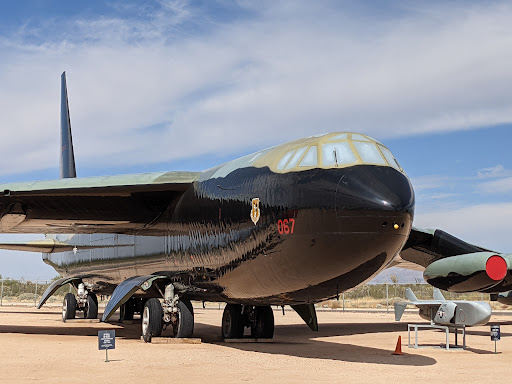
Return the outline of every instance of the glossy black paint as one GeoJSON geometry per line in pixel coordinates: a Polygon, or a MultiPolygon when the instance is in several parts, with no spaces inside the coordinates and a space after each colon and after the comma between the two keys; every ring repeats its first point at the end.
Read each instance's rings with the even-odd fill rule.
{"type": "Polygon", "coordinates": [[[65,275],[89,275],[82,280],[92,285],[97,293],[111,293],[116,286],[129,277],[153,274],[168,274],[172,280],[190,287],[186,296],[192,299],[263,305],[309,303],[331,298],[370,279],[388,264],[404,245],[410,232],[414,209],[414,193],[409,179],[402,173],[388,166],[357,165],[345,168],[321,169],[277,174],[266,168],[249,167],[235,170],[223,178],[211,178],[217,169],[205,171],[195,183],[178,198],[175,191],[167,209],[152,225],[161,228],[162,236],[110,235],[79,235],[68,240],[77,246],[77,252],[46,255],[46,261],[65,275]],[[280,234],[277,225],[279,219],[295,219],[294,234],[280,234]],[[97,244],[124,245],[115,249],[81,250],[79,246],[93,241],[97,244]],[[255,225],[250,218],[252,198],[259,198],[261,216],[255,225]]]}

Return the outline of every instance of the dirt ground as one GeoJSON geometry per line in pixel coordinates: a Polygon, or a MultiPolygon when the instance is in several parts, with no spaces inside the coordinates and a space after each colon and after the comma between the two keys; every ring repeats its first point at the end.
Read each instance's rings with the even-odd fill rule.
{"type": "MultiPolygon", "coordinates": [[[[393,313],[318,312],[320,332],[312,333],[294,312],[288,310],[283,317],[281,311],[274,311],[276,327],[273,343],[224,343],[219,339],[222,310],[214,306],[207,309],[195,308],[195,336],[202,339],[202,344],[145,344],[140,341],[140,324],[121,325],[96,323],[61,322],[60,308],[56,306],[37,310],[33,307],[13,306],[1,306],[0,311],[0,382],[23,382],[80,383],[103,382],[116,383],[141,382],[148,379],[152,382],[177,381],[181,383],[196,382],[217,383],[236,382],[279,383],[288,382],[411,383],[440,382],[473,383],[480,382],[509,383],[512,370],[512,316],[494,315],[490,324],[501,324],[501,339],[497,344],[498,354],[494,354],[494,343],[490,339],[490,325],[467,329],[467,350],[446,351],[432,346],[442,344],[445,339],[444,333],[427,330],[419,331],[419,343],[430,347],[419,349],[407,348],[407,323],[425,323],[416,313],[406,313],[400,323],[395,322],[393,313]],[[106,329],[116,329],[116,349],[109,351],[110,362],[105,363],[105,352],[98,350],[97,331],[106,329]],[[398,337],[402,337],[403,356],[392,356],[398,337]]],[[[449,341],[454,344],[453,333],[449,341]]]]}

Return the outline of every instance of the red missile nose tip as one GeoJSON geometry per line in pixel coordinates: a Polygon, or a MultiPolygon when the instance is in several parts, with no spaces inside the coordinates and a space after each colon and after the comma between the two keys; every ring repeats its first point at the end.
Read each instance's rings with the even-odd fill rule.
{"type": "Polygon", "coordinates": [[[488,276],[492,279],[496,281],[502,280],[506,276],[507,272],[507,263],[502,257],[497,255],[493,255],[487,260],[486,265],[486,272],[488,276]]]}

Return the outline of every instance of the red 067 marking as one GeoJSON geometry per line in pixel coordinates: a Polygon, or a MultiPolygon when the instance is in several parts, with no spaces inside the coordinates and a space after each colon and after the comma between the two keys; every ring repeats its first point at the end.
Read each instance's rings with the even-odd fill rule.
{"type": "Polygon", "coordinates": [[[294,232],[295,219],[291,218],[289,219],[283,219],[278,220],[277,225],[279,234],[293,234],[294,232]]]}

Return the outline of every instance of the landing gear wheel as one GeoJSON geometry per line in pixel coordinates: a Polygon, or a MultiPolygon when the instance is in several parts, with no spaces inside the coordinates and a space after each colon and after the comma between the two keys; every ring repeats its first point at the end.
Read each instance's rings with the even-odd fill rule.
{"type": "Polygon", "coordinates": [[[142,317],[142,334],[144,342],[151,342],[152,337],[158,337],[161,335],[163,326],[163,311],[162,306],[160,302],[157,298],[151,298],[146,301],[144,307],[142,317]]]}
{"type": "Polygon", "coordinates": [[[88,293],[87,298],[86,307],[84,311],[84,318],[87,319],[96,319],[98,315],[98,302],[96,294],[92,293],[88,293]]]}
{"type": "Polygon", "coordinates": [[[244,323],[242,313],[242,306],[238,304],[227,304],[224,310],[222,320],[222,336],[224,339],[237,338],[242,338],[244,330],[244,323]]]}
{"type": "Polygon", "coordinates": [[[176,321],[172,323],[173,332],[175,338],[187,338],[191,337],[193,333],[194,323],[194,317],[192,303],[188,300],[180,300],[177,305],[178,306],[177,319],[176,321]]]}
{"type": "Polygon", "coordinates": [[[65,321],[69,319],[74,319],[76,315],[77,303],[75,296],[71,293],[67,293],[64,298],[63,304],[62,315],[63,322],[67,322],[65,321]]]}
{"type": "Polygon", "coordinates": [[[255,314],[255,319],[254,323],[251,327],[251,337],[256,339],[261,338],[268,339],[273,338],[274,328],[274,319],[273,312],[270,306],[259,306],[254,308],[255,314]]]}

